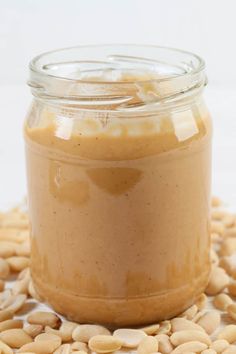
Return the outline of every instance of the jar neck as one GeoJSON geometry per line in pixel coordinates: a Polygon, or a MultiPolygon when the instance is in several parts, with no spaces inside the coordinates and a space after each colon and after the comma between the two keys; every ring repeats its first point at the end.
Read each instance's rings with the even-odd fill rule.
{"type": "Polygon", "coordinates": [[[147,57],[138,56],[119,55],[113,53],[120,53],[121,48],[110,46],[102,47],[86,47],[90,56],[95,55],[99,49],[104,57],[103,61],[85,59],[83,51],[86,48],[72,48],[45,54],[33,60],[30,66],[30,76],[29,85],[34,96],[41,100],[46,100],[49,104],[69,106],[79,109],[108,111],[148,111],[174,104],[182,104],[183,100],[188,100],[198,95],[206,84],[206,77],[204,71],[204,64],[201,59],[193,54],[167,48],[155,47],[123,46],[122,51],[127,52],[127,48],[133,52],[138,53],[144,50],[147,57]]]}

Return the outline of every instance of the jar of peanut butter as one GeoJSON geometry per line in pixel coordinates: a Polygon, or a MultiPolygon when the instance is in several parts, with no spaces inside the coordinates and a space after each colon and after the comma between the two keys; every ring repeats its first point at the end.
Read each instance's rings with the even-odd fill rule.
{"type": "Polygon", "coordinates": [[[25,123],[24,132],[25,136],[32,252],[31,271],[36,290],[54,309],[68,318],[83,323],[98,323],[113,326],[135,326],[167,319],[180,313],[192,304],[207,285],[209,270],[209,224],[211,157],[211,120],[202,96],[206,80],[203,60],[196,55],[178,50],[154,46],[114,45],[69,48],[46,53],[34,58],[30,64],[30,85],[34,98],[25,123]]]}

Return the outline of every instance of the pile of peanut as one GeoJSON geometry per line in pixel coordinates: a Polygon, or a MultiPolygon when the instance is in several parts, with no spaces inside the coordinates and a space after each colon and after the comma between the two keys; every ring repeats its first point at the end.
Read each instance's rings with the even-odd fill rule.
{"type": "Polygon", "coordinates": [[[40,304],[41,300],[35,289],[30,277],[29,264],[30,250],[28,216],[19,208],[13,209],[6,213],[0,214],[0,354],[22,353],[27,354],[67,354],[110,353],[121,354],[130,352],[140,354],[219,354],[236,354],[236,260],[236,216],[226,211],[218,198],[212,198],[212,210],[211,233],[212,242],[211,257],[212,268],[209,283],[205,293],[200,295],[196,303],[178,317],[138,329],[118,329],[112,332],[108,329],[100,325],[79,324],[61,319],[57,314],[51,311],[37,311],[29,307],[33,300],[40,304]]]}

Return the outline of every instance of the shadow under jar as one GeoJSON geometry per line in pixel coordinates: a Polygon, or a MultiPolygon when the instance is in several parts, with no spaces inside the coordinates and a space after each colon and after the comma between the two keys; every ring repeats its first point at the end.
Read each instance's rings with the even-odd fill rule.
{"type": "Polygon", "coordinates": [[[113,326],[139,325],[167,319],[180,313],[193,303],[206,286],[210,268],[209,255],[210,240],[209,227],[211,158],[211,121],[201,94],[206,82],[203,61],[196,55],[174,49],[151,46],[121,45],[79,47],[59,50],[40,55],[31,61],[29,82],[34,98],[24,126],[25,135],[32,251],[31,264],[32,277],[37,291],[55,310],[69,318],[80,322],[105,324],[113,326]]]}

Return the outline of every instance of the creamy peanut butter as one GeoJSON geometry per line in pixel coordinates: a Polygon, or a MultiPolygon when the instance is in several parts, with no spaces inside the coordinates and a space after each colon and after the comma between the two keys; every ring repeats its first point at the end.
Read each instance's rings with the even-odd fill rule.
{"type": "Polygon", "coordinates": [[[78,322],[102,323],[117,326],[138,325],[166,319],[176,315],[191,305],[207,285],[209,269],[209,221],[211,126],[209,116],[200,98],[195,98],[191,103],[176,110],[141,117],[123,117],[93,118],[88,111],[83,119],[64,110],[56,111],[47,106],[35,116],[35,106],[25,126],[30,218],[32,227],[32,275],[37,291],[57,311],[78,322]]]}

